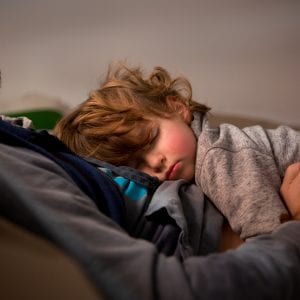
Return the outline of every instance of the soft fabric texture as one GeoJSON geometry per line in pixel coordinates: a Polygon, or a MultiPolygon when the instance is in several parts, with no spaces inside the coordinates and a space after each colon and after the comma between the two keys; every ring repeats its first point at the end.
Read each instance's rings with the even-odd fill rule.
{"type": "Polygon", "coordinates": [[[215,128],[211,127],[206,117],[196,113],[192,127],[198,139],[197,150],[195,180],[204,192],[224,215],[228,220],[232,228],[244,239],[264,233],[270,233],[280,225],[282,216],[288,215],[279,193],[280,185],[286,169],[289,165],[300,160],[300,133],[286,126],[281,126],[276,129],[265,129],[259,126],[246,127],[242,129],[230,124],[223,124],[215,128]]]}
{"type": "Polygon", "coordinates": [[[144,217],[145,212],[152,198],[155,191],[158,187],[160,183],[157,178],[148,175],[126,166],[117,166],[92,158],[85,158],[85,160],[91,163],[114,182],[122,194],[126,209],[125,218],[126,230],[131,233],[133,233],[138,225],[144,217]]]}
{"type": "Polygon", "coordinates": [[[117,189],[108,183],[108,179],[103,176],[99,176],[99,172],[92,166],[80,157],[67,148],[64,144],[55,137],[51,135],[45,130],[41,131],[16,126],[9,119],[9,122],[0,119],[0,142],[10,145],[30,149],[45,156],[54,161],[66,171],[76,183],[95,203],[100,210],[121,225],[124,225],[124,205],[122,196],[117,189]],[[106,197],[102,197],[103,193],[111,194],[109,201],[105,201],[106,197]]]}

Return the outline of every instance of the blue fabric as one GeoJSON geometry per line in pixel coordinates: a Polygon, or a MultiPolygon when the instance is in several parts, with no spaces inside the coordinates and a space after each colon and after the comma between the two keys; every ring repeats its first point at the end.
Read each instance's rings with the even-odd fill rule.
{"type": "Polygon", "coordinates": [[[51,135],[46,131],[39,132],[31,129],[25,129],[21,127],[10,124],[4,121],[0,120],[0,142],[9,145],[27,148],[44,155],[55,162],[63,168],[79,187],[79,188],[91,198],[97,206],[99,210],[119,224],[119,225],[124,226],[124,203],[122,195],[109,178],[101,173],[102,172],[80,157],[75,154],[55,137],[51,135]]]}
{"type": "Polygon", "coordinates": [[[149,175],[127,166],[116,166],[106,162],[98,160],[99,159],[85,157],[85,159],[106,174],[116,185],[123,196],[126,209],[125,220],[126,229],[128,233],[134,236],[145,237],[141,235],[141,225],[146,223],[145,217],[145,213],[155,191],[161,183],[159,182],[158,178],[149,175]]]}
{"type": "Polygon", "coordinates": [[[115,177],[114,180],[122,190],[126,196],[127,197],[132,200],[135,201],[143,200],[148,194],[148,192],[146,188],[126,178],[122,177],[115,177]]]}
{"type": "Polygon", "coordinates": [[[89,162],[96,166],[109,177],[110,177],[119,189],[123,196],[126,209],[125,220],[126,229],[128,233],[134,236],[137,231],[140,238],[140,225],[146,223],[145,217],[145,213],[155,191],[160,183],[158,179],[135,169],[125,166],[117,166],[92,158],[84,158],[89,162]]]}

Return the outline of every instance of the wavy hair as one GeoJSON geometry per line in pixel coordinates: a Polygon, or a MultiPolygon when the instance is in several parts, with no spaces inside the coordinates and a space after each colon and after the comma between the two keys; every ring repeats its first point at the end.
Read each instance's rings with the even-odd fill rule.
{"type": "Polygon", "coordinates": [[[178,115],[189,125],[192,120],[193,111],[207,112],[210,108],[192,100],[192,88],[190,83],[185,77],[177,77],[172,79],[168,71],[161,67],[155,67],[147,77],[140,67],[131,68],[121,62],[110,66],[105,79],[98,90],[92,91],[86,101],[81,104],[73,111],[63,117],[57,124],[53,131],[56,136],[73,151],[81,156],[92,157],[117,165],[126,165],[134,155],[142,150],[146,150],[157,135],[158,129],[155,117],[169,118],[178,115]]]}

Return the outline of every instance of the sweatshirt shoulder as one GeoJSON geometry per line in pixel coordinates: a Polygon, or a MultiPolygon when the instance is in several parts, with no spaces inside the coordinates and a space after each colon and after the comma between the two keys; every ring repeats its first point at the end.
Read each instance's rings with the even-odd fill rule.
{"type": "Polygon", "coordinates": [[[259,126],[255,126],[240,128],[232,124],[226,123],[222,124],[217,127],[212,127],[207,120],[203,125],[201,133],[198,137],[198,147],[203,147],[207,149],[214,148],[221,148],[225,150],[236,152],[246,148],[250,148],[254,149],[268,153],[270,150],[270,140],[267,131],[263,127],[259,126]]]}

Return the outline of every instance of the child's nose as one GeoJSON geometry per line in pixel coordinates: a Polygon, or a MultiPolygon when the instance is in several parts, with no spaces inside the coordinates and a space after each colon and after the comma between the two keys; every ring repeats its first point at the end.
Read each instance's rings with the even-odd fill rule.
{"type": "Polygon", "coordinates": [[[165,159],[164,155],[160,154],[149,154],[148,156],[147,154],[146,160],[148,167],[149,167],[156,172],[160,172],[163,169],[164,165],[166,159],[165,159]]]}

